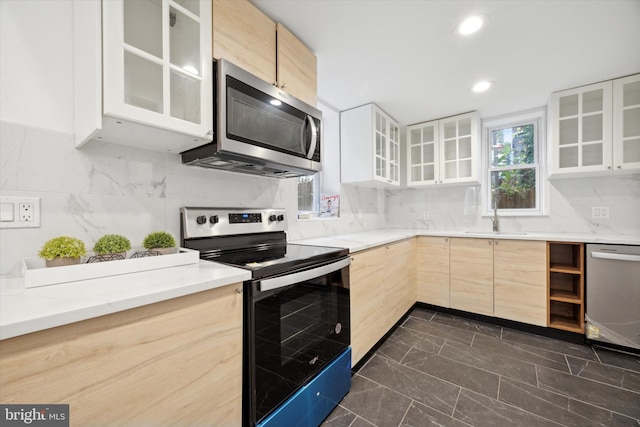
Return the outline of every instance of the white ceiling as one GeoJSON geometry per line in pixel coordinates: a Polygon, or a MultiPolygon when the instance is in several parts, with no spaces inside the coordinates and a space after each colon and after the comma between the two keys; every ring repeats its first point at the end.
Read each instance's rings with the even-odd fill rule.
{"type": "Polygon", "coordinates": [[[321,100],[341,111],[373,101],[403,125],[416,123],[478,109],[483,118],[514,112],[545,105],[551,92],[640,72],[640,0],[502,0],[476,1],[466,0],[250,0],[273,20],[283,24],[315,52],[318,58],[318,95],[321,100]],[[476,35],[464,37],[457,35],[456,28],[461,20],[471,14],[485,15],[485,25],[476,35]],[[482,95],[470,91],[471,86],[480,79],[494,81],[494,87],[482,95]]]}

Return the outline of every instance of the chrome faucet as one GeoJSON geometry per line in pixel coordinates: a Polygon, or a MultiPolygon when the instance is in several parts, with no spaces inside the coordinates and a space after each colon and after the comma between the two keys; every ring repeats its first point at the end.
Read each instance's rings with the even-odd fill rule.
{"type": "Polygon", "coordinates": [[[498,191],[494,190],[494,202],[493,217],[491,220],[493,224],[492,223],[492,228],[493,232],[499,232],[499,218],[497,213],[498,195],[498,191]]]}

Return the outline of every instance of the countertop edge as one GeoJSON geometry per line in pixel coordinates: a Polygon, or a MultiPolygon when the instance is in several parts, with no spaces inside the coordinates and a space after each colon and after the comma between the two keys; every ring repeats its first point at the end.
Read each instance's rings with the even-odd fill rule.
{"type": "Polygon", "coordinates": [[[3,340],[118,312],[242,282],[251,278],[249,271],[206,261],[200,261],[195,264],[110,277],[28,289],[23,287],[23,277],[0,277],[0,340],[3,340]]]}

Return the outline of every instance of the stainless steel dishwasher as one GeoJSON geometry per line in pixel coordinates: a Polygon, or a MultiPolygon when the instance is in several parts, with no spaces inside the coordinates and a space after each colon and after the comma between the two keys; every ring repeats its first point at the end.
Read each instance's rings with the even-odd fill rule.
{"type": "Polygon", "coordinates": [[[626,245],[587,244],[586,277],[586,334],[588,339],[630,348],[640,350],[640,246],[626,245]]]}

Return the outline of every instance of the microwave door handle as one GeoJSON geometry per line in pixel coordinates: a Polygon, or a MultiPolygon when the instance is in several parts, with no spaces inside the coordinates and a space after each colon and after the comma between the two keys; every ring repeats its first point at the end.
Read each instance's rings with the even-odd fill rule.
{"type": "Polygon", "coordinates": [[[311,116],[307,115],[304,120],[304,121],[301,133],[302,133],[302,140],[303,148],[305,144],[306,146],[306,141],[304,141],[305,131],[306,127],[309,126],[311,130],[311,136],[309,144],[309,149],[306,154],[306,159],[311,159],[315,151],[317,143],[317,128],[311,116]]]}
{"type": "Polygon", "coordinates": [[[351,261],[349,257],[345,259],[323,266],[308,270],[270,279],[263,280],[259,282],[259,291],[266,291],[288,286],[325,275],[339,270],[349,265],[351,261]]]}

